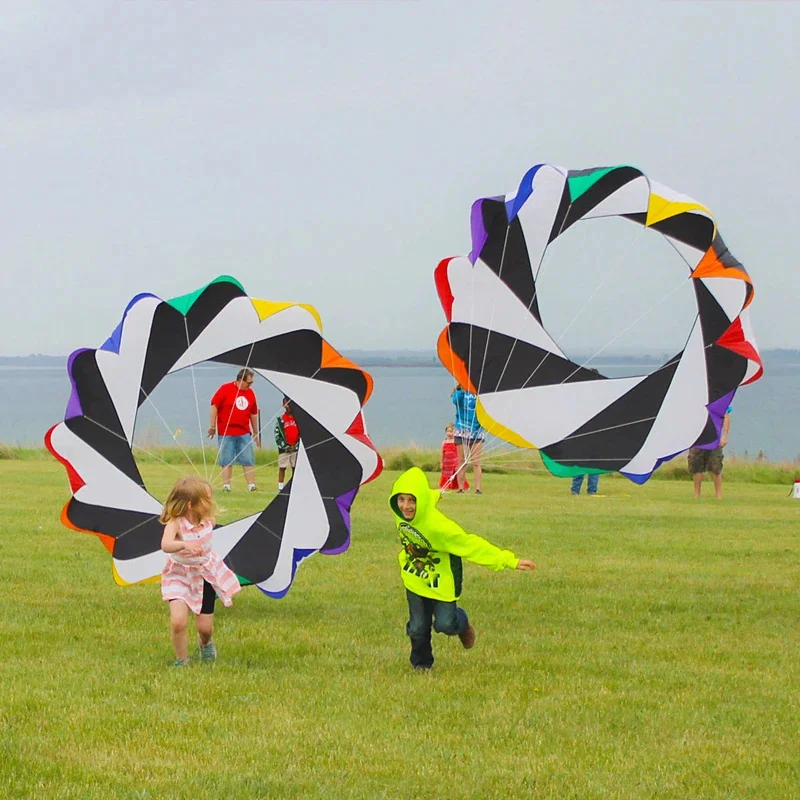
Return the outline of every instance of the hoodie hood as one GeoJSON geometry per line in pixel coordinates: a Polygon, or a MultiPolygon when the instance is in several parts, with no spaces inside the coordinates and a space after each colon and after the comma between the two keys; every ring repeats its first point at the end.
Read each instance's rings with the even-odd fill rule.
{"type": "Polygon", "coordinates": [[[401,522],[418,523],[426,518],[430,511],[435,509],[441,495],[438,490],[431,489],[424,472],[419,467],[412,467],[400,475],[394,483],[389,501],[389,505],[396,516],[401,522]],[[397,494],[412,494],[416,499],[416,514],[410,521],[405,519],[399,509],[397,502],[397,494]]]}

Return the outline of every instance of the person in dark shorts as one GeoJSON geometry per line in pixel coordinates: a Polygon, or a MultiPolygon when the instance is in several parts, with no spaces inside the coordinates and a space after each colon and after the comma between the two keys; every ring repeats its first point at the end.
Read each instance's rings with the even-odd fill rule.
{"type": "Polygon", "coordinates": [[[485,430],[480,424],[477,417],[477,395],[465,389],[459,384],[451,391],[451,399],[456,408],[454,438],[458,457],[458,469],[456,473],[457,492],[462,493],[467,489],[466,474],[468,465],[472,465],[476,495],[482,494],[482,476],[481,455],[485,438],[485,430]]]}
{"type": "Polygon", "coordinates": [[[730,405],[724,416],[720,437],[719,446],[713,449],[690,448],[688,455],[688,469],[693,478],[694,498],[700,498],[704,472],[710,472],[712,475],[716,499],[722,499],[722,474],[724,457],[723,450],[727,443],[730,424],[730,413],[732,409],[730,405]]]}

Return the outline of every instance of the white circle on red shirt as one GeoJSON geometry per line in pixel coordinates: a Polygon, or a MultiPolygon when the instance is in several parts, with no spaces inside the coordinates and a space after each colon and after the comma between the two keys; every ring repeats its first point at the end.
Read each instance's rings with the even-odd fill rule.
{"type": "Polygon", "coordinates": [[[249,400],[245,397],[240,395],[236,398],[235,403],[236,408],[243,411],[249,407],[249,400]]]}

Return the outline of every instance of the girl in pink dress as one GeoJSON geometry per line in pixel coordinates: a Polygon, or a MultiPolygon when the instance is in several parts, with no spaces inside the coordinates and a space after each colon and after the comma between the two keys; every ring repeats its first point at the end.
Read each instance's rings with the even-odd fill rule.
{"type": "MultiPolygon", "coordinates": [[[[457,489],[456,474],[458,470],[459,464],[457,449],[454,439],[454,425],[451,423],[446,426],[445,431],[446,437],[442,445],[440,464],[441,470],[440,485],[440,489],[444,490],[457,489]]],[[[465,480],[465,488],[469,488],[469,483],[465,480]]]]}
{"type": "Polygon", "coordinates": [[[201,661],[213,661],[216,657],[216,649],[212,641],[214,604],[217,595],[225,606],[232,606],[232,597],[242,589],[235,575],[211,548],[214,519],[214,504],[210,484],[197,477],[184,477],[176,483],[166,501],[160,519],[165,526],[160,548],[169,555],[162,573],[162,598],[169,602],[172,643],[175,651],[175,666],[188,666],[188,616],[190,611],[195,614],[201,661]]]}

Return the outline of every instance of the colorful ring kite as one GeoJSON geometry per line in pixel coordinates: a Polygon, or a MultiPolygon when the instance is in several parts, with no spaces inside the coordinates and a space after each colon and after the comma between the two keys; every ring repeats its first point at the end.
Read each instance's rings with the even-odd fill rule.
{"type": "Polygon", "coordinates": [[[300,447],[292,480],[260,513],[214,529],[213,547],[243,582],[253,583],[270,596],[281,597],[288,591],[300,560],[315,552],[338,554],[348,549],[350,538],[350,509],[360,485],[378,476],[383,464],[365,431],[362,409],[372,390],[372,377],[340,355],[322,338],[320,318],[311,306],[251,299],[236,280],[222,276],[198,291],[166,302],[151,294],[137,295],[127,307],[120,325],[100,349],[81,349],[69,356],[68,369],[73,388],[64,419],[46,434],[46,447],[67,469],[73,496],[61,512],[65,526],[98,535],[112,554],[115,580],[122,585],[158,579],[166,556],[159,548],[163,527],[157,519],[163,504],[148,492],[132,454],[137,410],[165,376],[207,361],[250,367],[291,399],[300,432],[300,447]]]}
{"type": "Polygon", "coordinates": [[[708,208],[648,179],[641,171],[628,165],[575,171],[541,163],[528,171],[514,194],[477,200],[472,207],[472,251],[469,256],[442,260],[434,273],[437,289],[448,323],[439,339],[439,359],[463,387],[478,395],[478,420],[492,433],[516,446],[538,448],[547,468],[557,476],[617,471],[642,484],[661,463],[692,447],[718,447],[722,419],[738,387],[762,376],[762,365],[748,317],[754,289],[746,271],[726,247],[708,208]],[[696,296],[697,314],[683,350],[650,375],[610,379],[569,360],[541,323],[533,267],[539,265],[549,244],[576,222],[594,217],[621,217],[662,234],[687,263],[696,296]]]}

